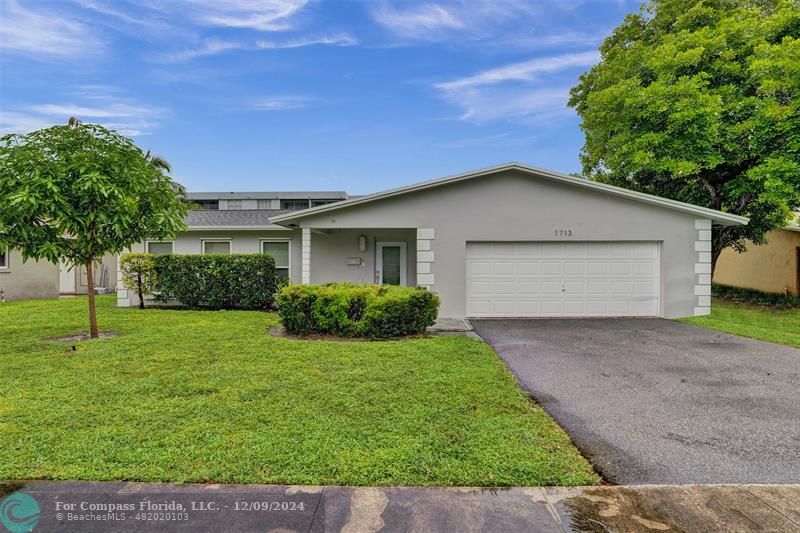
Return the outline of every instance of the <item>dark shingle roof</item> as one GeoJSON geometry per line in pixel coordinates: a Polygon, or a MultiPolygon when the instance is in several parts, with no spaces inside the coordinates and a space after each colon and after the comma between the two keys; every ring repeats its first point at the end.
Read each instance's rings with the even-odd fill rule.
{"type": "Polygon", "coordinates": [[[260,227],[273,225],[268,221],[270,217],[289,212],[286,210],[191,210],[185,218],[186,225],[190,227],[260,227]]]}
{"type": "Polygon", "coordinates": [[[242,199],[343,199],[347,199],[349,195],[344,191],[263,191],[261,192],[187,192],[187,197],[192,200],[242,199]]]}

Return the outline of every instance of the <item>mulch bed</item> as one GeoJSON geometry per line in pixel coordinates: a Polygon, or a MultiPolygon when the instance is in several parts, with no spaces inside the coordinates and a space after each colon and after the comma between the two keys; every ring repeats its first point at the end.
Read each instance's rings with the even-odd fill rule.
{"type": "MultiPolygon", "coordinates": [[[[67,342],[80,341],[91,340],[90,333],[80,333],[68,336],[50,338],[46,339],[49,341],[58,342],[67,342]]],[[[118,335],[114,332],[99,332],[99,338],[108,338],[115,337],[118,335]]]]}

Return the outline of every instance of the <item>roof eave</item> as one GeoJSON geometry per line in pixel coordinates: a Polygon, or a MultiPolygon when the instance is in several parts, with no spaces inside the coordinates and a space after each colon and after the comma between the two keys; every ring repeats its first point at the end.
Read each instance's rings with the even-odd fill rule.
{"type": "Polygon", "coordinates": [[[241,231],[254,230],[252,231],[261,230],[281,230],[288,229],[284,226],[273,224],[268,225],[234,226],[187,226],[186,231],[241,231]]]}

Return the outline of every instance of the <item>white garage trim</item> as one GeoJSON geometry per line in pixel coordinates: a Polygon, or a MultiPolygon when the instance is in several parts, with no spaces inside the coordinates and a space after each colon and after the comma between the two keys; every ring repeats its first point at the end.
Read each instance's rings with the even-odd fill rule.
{"type": "Polygon", "coordinates": [[[470,317],[571,317],[600,316],[661,316],[660,242],[587,242],[467,242],[466,247],[466,315],[470,317]]]}

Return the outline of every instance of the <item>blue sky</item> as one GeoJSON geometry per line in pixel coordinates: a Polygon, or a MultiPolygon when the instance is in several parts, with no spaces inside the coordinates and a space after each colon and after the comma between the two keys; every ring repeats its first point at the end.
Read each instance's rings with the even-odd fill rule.
{"type": "Polygon", "coordinates": [[[118,129],[173,163],[174,177],[192,190],[283,190],[328,189],[365,193],[513,160],[565,172],[580,170],[578,155],[582,142],[578,118],[565,104],[570,86],[596,61],[599,42],[639,3],[620,0],[465,0],[420,2],[379,0],[0,0],[0,130],[27,131],[66,121],[70,115],[118,129]]]}

